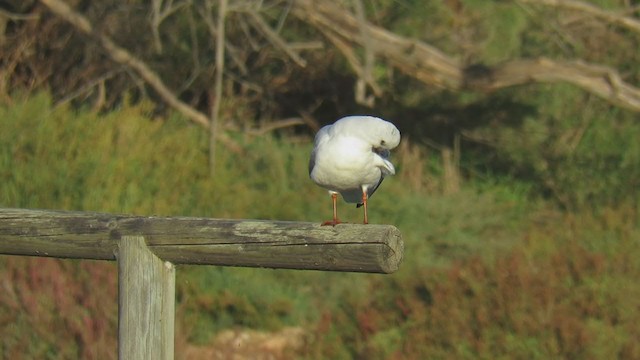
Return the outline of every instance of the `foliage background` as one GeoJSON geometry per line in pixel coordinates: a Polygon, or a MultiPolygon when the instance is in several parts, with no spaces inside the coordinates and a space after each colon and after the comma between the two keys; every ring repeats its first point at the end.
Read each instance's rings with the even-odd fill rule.
{"type": "MultiPolygon", "coordinates": [[[[331,211],[326,193],[309,181],[306,170],[313,132],[304,126],[260,134],[261,126],[310,108],[319,123],[328,123],[347,113],[374,113],[398,123],[405,140],[393,156],[399,175],[387,179],[371,202],[371,221],[396,225],[403,233],[406,252],[400,271],[390,276],[183,266],[177,270],[177,358],[193,346],[212,347],[217,334],[227,329],[253,329],[274,333],[286,327],[304,328],[304,345],[278,355],[283,358],[640,358],[640,284],[640,226],[639,208],[640,155],[638,114],[623,110],[567,85],[531,85],[488,94],[442,92],[395,73],[384,64],[377,64],[376,74],[386,93],[370,109],[353,102],[354,79],[345,61],[331,48],[303,53],[313,66],[303,69],[293,66],[265,43],[241,53],[250,68],[240,81],[228,79],[223,106],[224,130],[238,148],[219,146],[213,178],[208,167],[209,134],[164,107],[123,69],[114,70],[102,53],[34,2],[10,3],[11,10],[40,14],[39,21],[14,21],[5,30],[2,57],[3,98],[0,107],[0,206],[141,214],[321,221],[331,211]],[[460,186],[451,187],[450,165],[443,155],[449,149],[458,154],[454,166],[460,186]],[[99,81],[83,93],[84,80],[105,77],[106,99],[100,100],[99,81]]],[[[366,1],[368,19],[404,35],[419,38],[464,59],[494,62],[521,56],[578,57],[623,68],[626,81],[638,83],[637,35],[588,19],[567,21],[567,15],[507,2],[466,0],[454,2],[366,1]]],[[[116,358],[116,269],[113,263],[0,256],[0,356],[4,358],[116,358]]],[[[74,2],[95,20],[119,25],[103,27],[129,49],[137,49],[182,97],[206,109],[213,47],[201,33],[199,71],[187,88],[190,67],[182,63],[194,53],[179,35],[166,39],[164,53],[154,55],[146,32],[136,32],[130,21],[148,14],[135,0],[116,8],[116,1],[90,5],[74,2]]],[[[283,37],[301,40],[314,33],[303,24],[292,22],[283,28],[283,37]]],[[[166,26],[183,35],[190,23],[181,12],[166,26]]],[[[342,215],[348,221],[359,222],[361,213],[343,204],[342,215]]],[[[246,35],[239,25],[229,31],[232,44],[241,43],[246,35]]],[[[605,9],[624,6],[618,1],[598,1],[605,9]]],[[[279,12],[267,9],[275,21],[279,12]]]]}

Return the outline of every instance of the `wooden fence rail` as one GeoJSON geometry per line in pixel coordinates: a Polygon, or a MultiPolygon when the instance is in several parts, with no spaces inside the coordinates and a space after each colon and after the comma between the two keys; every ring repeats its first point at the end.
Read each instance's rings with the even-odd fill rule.
{"type": "Polygon", "coordinates": [[[159,217],[120,215],[99,213],[20,209],[0,209],[0,254],[88,259],[117,260],[119,276],[119,358],[124,359],[173,359],[173,345],[175,286],[175,264],[193,264],[380,273],[391,273],[397,270],[403,258],[403,244],[399,230],[392,225],[368,225],[342,224],[335,227],[322,226],[318,223],[254,220],[229,220],[187,217],[159,217]]]}

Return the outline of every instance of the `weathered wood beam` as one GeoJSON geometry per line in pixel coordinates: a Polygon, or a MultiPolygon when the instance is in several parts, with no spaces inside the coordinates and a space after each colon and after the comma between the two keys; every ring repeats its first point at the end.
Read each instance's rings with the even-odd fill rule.
{"type": "Polygon", "coordinates": [[[397,270],[403,258],[403,244],[400,231],[392,225],[376,225],[342,224],[335,227],[323,226],[319,223],[255,220],[231,220],[185,217],[163,217],[120,215],[100,213],[18,209],[0,209],[0,254],[92,259],[115,260],[119,241],[124,236],[143,236],[149,249],[162,260],[178,264],[199,264],[256,267],[385,273],[391,273],[397,270]]]}

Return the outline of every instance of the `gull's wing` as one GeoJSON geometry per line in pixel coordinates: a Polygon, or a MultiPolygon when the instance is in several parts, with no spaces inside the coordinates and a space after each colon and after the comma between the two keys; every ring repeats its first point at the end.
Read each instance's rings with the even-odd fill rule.
{"type": "Polygon", "coordinates": [[[309,174],[310,176],[315,166],[316,150],[315,148],[314,148],[311,154],[309,161],[308,168],[309,174]]]}
{"type": "Polygon", "coordinates": [[[313,170],[315,166],[316,160],[315,161],[318,148],[320,145],[328,140],[330,136],[329,133],[333,125],[328,125],[321,128],[316,135],[314,141],[314,147],[311,154],[308,167],[309,173],[310,175],[313,170]]]}

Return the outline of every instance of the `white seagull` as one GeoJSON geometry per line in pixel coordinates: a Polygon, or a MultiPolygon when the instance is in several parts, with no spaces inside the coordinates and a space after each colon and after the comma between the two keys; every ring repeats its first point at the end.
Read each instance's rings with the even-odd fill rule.
{"type": "Polygon", "coordinates": [[[314,146],[309,163],[309,174],[311,179],[320,186],[328,190],[332,198],[333,208],[333,220],[322,224],[335,226],[340,223],[337,214],[337,195],[339,192],[347,203],[356,203],[357,207],[364,206],[364,224],[368,224],[367,202],[386,176],[395,174],[395,169],[393,165],[388,159],[390,150],[398,146],[401,138],[399,130],[392,123],[373,116],[349,116],[338,120],[334,124],[325,126],[319,130],[315,137],[314,146]]]}

